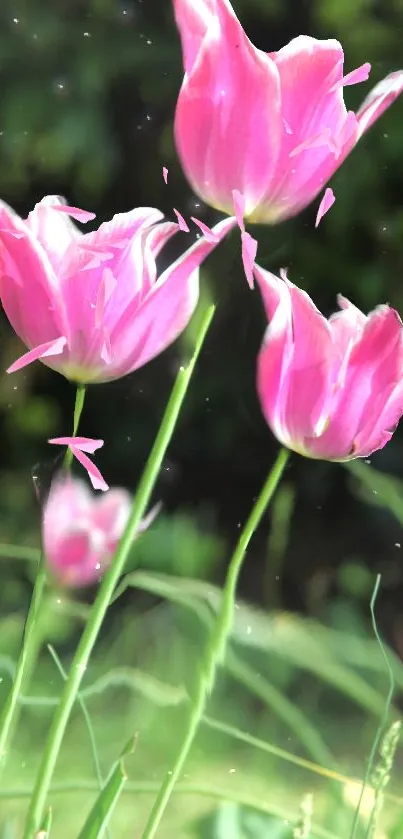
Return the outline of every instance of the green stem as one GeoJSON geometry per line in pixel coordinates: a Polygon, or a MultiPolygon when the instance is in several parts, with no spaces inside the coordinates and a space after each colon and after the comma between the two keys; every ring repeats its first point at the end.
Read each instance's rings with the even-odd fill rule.
{"type": "Polygon", "coordinates": [[[173,434],[195,365],[215,310],[215,306],[209,306],[205,311],[200,321],[193,355],[187,366],[181,367],[176,378],[160,427],[140,481],[128,523],[111,565],[102,582],[75,654],[60,702],[55,712],[47,741],[43,753],[25,824],[24,839],[33,839],[41,824],[48,792],[56,762],[72,708],[76,698],[96,640],[119,578],[122,573],[140,522],[146,510],[167,449],[173,434]]]}
{"type": "MultiPolygon", "coordinates": [[[[38,626],[43,605],[43,598],[46,582],[46,561],[42,552],[39,559],[32,597],[26,621],[21,650],[17,663],[12,685],[0,718],[0,767],[4,766],[10,742],[18,722],[20,707],[18,701],[21,692],[28,682],[37,660],[42,643],[38,626]]],[[[73,436],[77,434],[80,419],[84,402],[85,386],[78,385],[76,395],[73,425],[73,436]]],[[[68,469],[71,462],[71,453],[68,449],[64,461],[64,468],[68,469]]]]}
{"type": "Polygon", "coordinates": [[[215,680],[217,669],[224,658],[229,634],[231,629],[235,605],[236,589],[243,560],[251,538],[257,527],[280,481],[289,457],[289,451],[281,449],[245,524],[229,564],[220,606],[210,640],[200,667],[194,691],[191,700],[190,712],[183,738],[173,766],[166,774],[143,832],[141,839],[153,839],[177,781],[181,773],[203,716],[208,697],[215,680]]]}
{"type": "Polygon", "coordinates": [[[18,721],[19,710],[18,699],[23,687],[29,681],[29,676],[35,665],[40,645],[38,633],[38,622],[40,617],[46,578],[45,560],[42,553],[39,559],[37,572],[32,596],[24,632],[21,651],[17,663],[11,688],[0,718],[0,766],[4,767],[10,742],[18,721]]]}
{"type": "MultiPolygon", "coordinates": [[[[77,433],[81,416],[83,409],[86,392],[86,386],[82,384],[78,384],[76,390],[76,394],[73,421],[73,437],[77,436],[77,433]]],[[[72,464],[73,454],[70,448],[68,448],[65,455],[63,463],[63,469],[69,470],[72,464]]]]}

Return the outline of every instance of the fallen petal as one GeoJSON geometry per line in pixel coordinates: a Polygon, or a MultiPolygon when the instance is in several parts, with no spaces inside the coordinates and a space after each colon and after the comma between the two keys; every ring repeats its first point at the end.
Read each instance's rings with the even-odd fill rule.
{"type": "Polygon", "coordinates": [[[75,449],[93,454],[98,449],[104,445],[104,441],[99,439],[88,438],[80,436],[75,437],[73,436],[64,436],[66,437],[52,438],[47,441],[51,444],[62,445],[77,448],[75,449]]]}
{"type": "Polygon", "coordinates": [[[208,242],[216,243],[220,240],[207,225],[195,217],[191,217],[191,219],[199,228],[202,232],[208,242]]]}
{"type": "Polygon", "coordinates": [[[181,214],[174,207],[173,209],[175,214],[178,220],[179,229],[185,232],[189,232],[189,228],[185,220],[181,214]]]}
{"type": "Polygon", "coordinates": [[[61,204],[52,204],[51,209],[67,214],[71,217],[83,223],[87,223],[88,221],[93,220],[96,216],[96,214],[92,212],[83,210],[79,208],[61,204]]]}
{"type": "Polygon", "coordinates": [[[167,184],[168,178],[168,168],[164,166],[162,170],[163,174],[163,179],[164,177],[165,184],[167,184]]]}
{"type": "Polygon", "coordinates": [[[23,355],[9,367],[6,371],[9,374],[13,373],[25,367],[31,363],[39,359],[56,355],[60,355],[67,343],[66,337],[61,337],[53,341],[42,344],[26,353],[23,355]]]}
{"type": "Polygon", "coordinates": [[[325,191],[325,192],[319,206],[317,214],[315,223],[315,227],[317,228],[323,216],[327,213],[334,203],[336,199],[333,191],[329,186],[325,191]]]}
{"type": "Polygon", "coordinates": [[[371,64],[368,62],[364,63],[364,64],[347,74],[331,88],[330,92],[333,92],[337,89],[342,86],[346,86],[355,84],[360,83],[367,80],[369,76],[371,69],[371,64]]]}
{"type": "Polygon", "coordinates": [[[94,464],[81,449],[71,444],[70,449],[76,458],[86,470],[92,485],[95,490],[107,491],[109,488],[98,468],[94,464]]]}
{"type": "Polygon", "coordinates": [[[249,286],[252,290],[254,286],[253,272],[253,268],[256,257],[258,244],[256,240],[247,232],[243,231],[241,235],[242,249],[242,259],[246,277],[249,286]]]}
{"type": "Polygon", "coordinates": [[[234,209],[237,222],[242,232],[246,231],[245,230],[244,220],[245,204],[245,199],[242,193],[238,190],[233,190],[232,194],[233,198],[234,205],[234,209]]]}

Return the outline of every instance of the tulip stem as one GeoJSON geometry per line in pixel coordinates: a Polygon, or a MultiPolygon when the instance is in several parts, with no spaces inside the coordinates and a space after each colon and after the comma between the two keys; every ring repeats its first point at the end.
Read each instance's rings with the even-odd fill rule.
{"type": "Polygon", "coordinates": [[[21,650],[16,667],[11,688],[3,709],[0,720],[0,765],[2,769],[6,761],[9,745],[18,721],[18,700],[23,687],[28,681],[35,664],[41,644],[38,624],[41,615],[43,596],[46,579],[45,559],[43,553],[40,554],[33,592],[24,631],[21,650]]]}
{"type": "Polygon", "coordinates": [[[198,325],[193,355],[186,366],[181,366],[178,373],[153,446],[140,480],[129,520],[112,562],[101,584],[75,654],[61,698],[54,715],[47,741],[45,745],[25,824],[24,839],[33,839],[41,825],[45,809],[47,796],[53,773],[67,724],[100,629],[113,595],[118,580],[124,570],[125,564],[142,518],[148,506],[161,466],[174,431],[201,348],[215,311],[215,306],[211,305],[203,313],[198,325]]]}
{"type": "Polygon", "coordinates": [[[220,605],[214,626],[197,675],[195,687],[190,698],[190,711],[183,737],[175,761],[167,773],[159,791],[142,835],[141,839],[153,839],[159,826],[166,807],[169,801],[175,785],[179,778],[202,719],[208,698],[214,684],[218,668],[224,659],[229,635],[231,631],[236,599],[236,589],[244,557],[250,541],[280,481],[289,457],[289,450],[281,449],[244,526],[229,564],[220,605]]]}
{"type": "MultiPolygon", "coordinates": [[[[86,392],[86,386],[83,384],[78,384],[76,390],[75,405],[73,419],[73,438],[77,435],[80,420],[83,409],[86,392]]],[[[71,466],[73,455],[72,450],[68,446],[63,463],[63,467],[67,470],[69,470],[71,466]]]]}

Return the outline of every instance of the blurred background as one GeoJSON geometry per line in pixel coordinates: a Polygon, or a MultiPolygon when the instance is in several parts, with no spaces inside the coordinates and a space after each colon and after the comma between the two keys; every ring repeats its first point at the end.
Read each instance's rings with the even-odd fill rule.
{"type": "MultiPolygon", "coordinates": [[[[293,458],[283,484],[248,553],[239,591],[241,602],[228,664],[214,695],[211,714],[240,730],[352,776],[360,776],[388,687],[383,659],[371,636],[369,602],[377,573],[383,576],[377,607],[378,628],[391,647],[397,681],[403,686],[403,532],[403,429],[385,449],[353,473],[342,466],[293,458]]],[[[163,506],[159,519],[133,550],[132,565],[148,572],[129,586],[112,609],[87,678],[102,767],[106,772],[131,732],[140,731],[131,774],[139,784],[135,806],[128,795],[116,817],[116,836],[140,836],[152,789],[166,770],[183,720],[183,708],[206,631],[191,604],[202,602],[211,616],[232,547],[278,448],[263,420],[255,392],[255,359],[265,326],[259,295],[248,290],[240,262],[239,238],[234,232],[203,268],[203,281],[219,306],[154,496],[163,506]]],[[[192,193],[181,172],[172,139],[173,112],[182,76],[181,52],[168,0],[2,0],[0,11],[0,197],[24,216],[44,194],[63,194],[70,204],[97,212],[97,223],[138,205],[157,206],[173,219],[172,207],[212,224],[218,217],[192,193]],[[162,178],[162,166],[169,167],[168,186],[162,178]]],[[[255,228],[261,265],[274,271],[287,265],[291,279],[308,291],[326,314],[333,312],[339,291],[365,311],[384,301],[403,312],[403,102],[400,98],[371,129],[331,181],[338,200],[317,231],[313,227],[318,201],[297,218],[275,227],[255,228]]],[[[2,372],[24,350],[0,312],[0,662],[2,698],[7,690],[32,588],[35,551],[40,542],[40,500],[58,463],[46,440],[71,432],[75,388],[38,362],[11,377],[2,372]]],[[[297,812],[302,794],[314,790],[318,800],[316,821],[345,837],[356,790],[289,767],[257,747],[206,727],[194,752],[190,781],[208,777],[210,789],[175,798],[167,816],[165,837],[197,836],[212,839],[280,839],[293,835],[292,818],[285,826],[282,806],[297,812]]],[[[297,34],[339,38],[345,50],[345,73],[370,60],[371,81],[345,90],[346,105],[355,109],[374,83],[402,65],[403,3],[397,0],[239,0],[233,4],[251,40],[265,51],[277,50],[297,34]]],[[[109,483],[135,490],[178,367],[190,348],[188,335],[144,369],[116,383],[90,387],[80,431],[106,441],[96,460],[109,483]]],[[[43,619],[43,646],[28,699],[24,700],[9,782],[0,805],[1,836],[17,837],[26,797],[62,678],[45,645],[52,643],[67,668],[93,593],[49,592],[43,619]]],[[[59,783],[76,780],[76,791],[54,794],[58,836],[75,836],[97,786],[79,708],[59,768],[59,783]]],[[[403,830],[391,803],[386,817],[399,839],[403,830]]],[[[164,259],[185,247],[182,233],[164,259]]],[[[397,688],[396,710],[403,705],[397,688]]]]}

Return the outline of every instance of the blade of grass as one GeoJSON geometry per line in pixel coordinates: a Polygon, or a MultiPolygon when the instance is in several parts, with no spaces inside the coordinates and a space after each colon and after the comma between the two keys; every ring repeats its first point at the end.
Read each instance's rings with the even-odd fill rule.
{"type": "Polygon", "coordinates": [[[110,818],[125,785],[128,780],[124,765],[124,758],[133,752],[135,740],[132,738],[125,747],[94,804],[77,839],[101,839],[107,830],[110,823],[110,818]]]}
{"type": "MultiPolygon", "coordinates": [[[[100,789],[102,789],[103,784],[103,780],[98,753],[95,736],[90,716],[81,692],[77,692],[77,701],[83,714],[89,737],[95,772],[100,789]]],[[[55,650],[51,644],[47,644],[47,648],[63,680],[67,681],[67,674],[55,650]]]]}
{"type": "Polygon", "coordinates": [[[376,581],[370,603],[370,611],[373,630],[381,651],[384,661],[389,680],[389,688],[383,711],[373,742],[367,763],[364,777],[358,802],[355,813],[350,836],[350,839],[356,839],[360,815],[360,810],[364,794],[367,787],[374,764],[377,751],[387,724],[395,688],[395,684],[393,672],[381,638],[377,626],[375,612],[375,605],[381,582],[381,575],[377,575],[376,581]]]}

